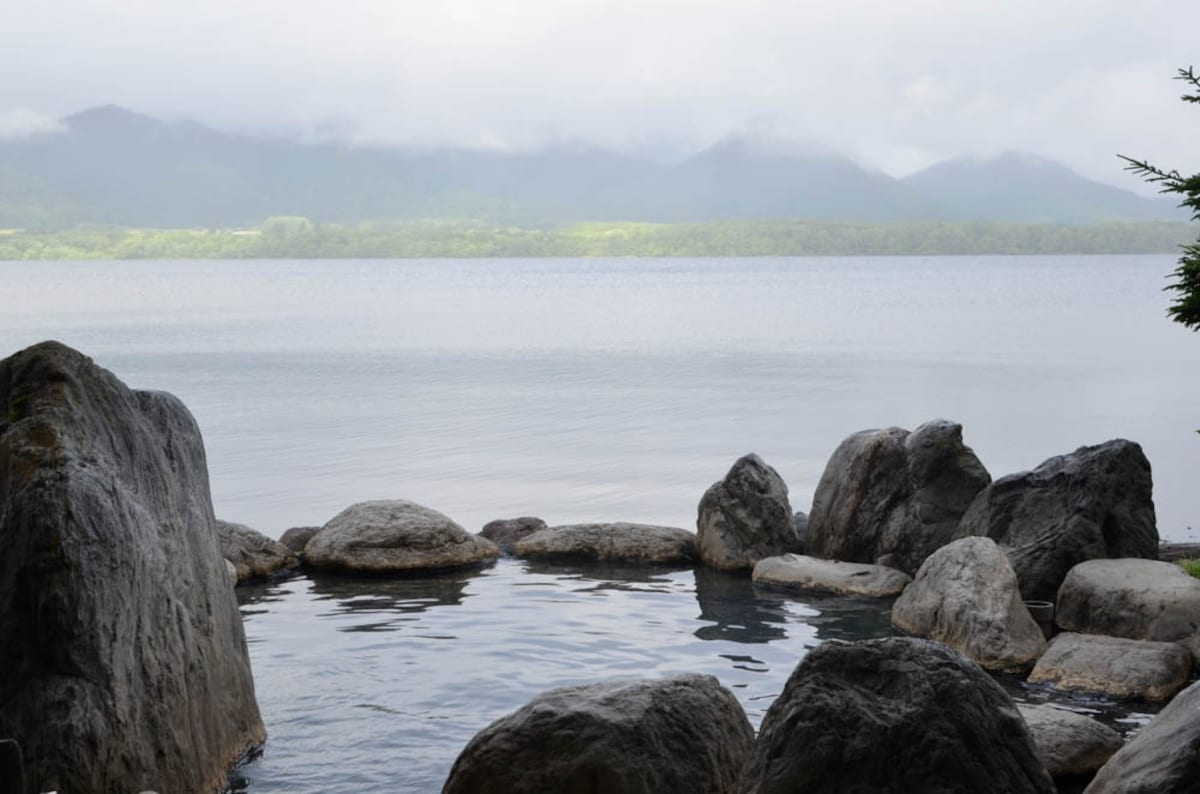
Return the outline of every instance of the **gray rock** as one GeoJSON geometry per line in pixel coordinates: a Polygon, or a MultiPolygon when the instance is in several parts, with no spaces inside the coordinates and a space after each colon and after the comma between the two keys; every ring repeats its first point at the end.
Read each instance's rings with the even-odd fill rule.
{"type": "Polygon", "coordinates": [[[216,525],[221,552],[224,558],[234,565],[238,583],[259,578],[267,578],[295,568],[299,565],[299,560],[289,548],[245,525],[217,520],[216,525]]]}
{"type": "Polygon", "coordinates": [[[1097,635],[1062,633],[1055,637],[1030,674],[1028,680],[1033,683],[1049,682],[1059,688],[1097,692],[1119,697],[1134,697],[1156,700],[1168,699],[1186,685],[1191,668],[1192,657],[1188,651],[1177,644],[1135,640],[1097,635]]]}
{"type": "Polygon", "coordinates": [[[546,522],[536,517],[519,517],[517,518],[493,520],[484,526],[479,534],[495,543],[501,550],[503,554],[510,555],[514,553],[516,543],[531,534],[548,528],[546,522]]]}
{"type": "Polygon", "coordinates": [[[321,570],[373,573],[415,572],[486,564],[499,556],[499,549],[489,540],[470,534],[446,516],[432,509],[404,500],[378,500],[358,503],[347,508],[332,519],[305,546],[305,560],[311,567],[321,570]]]}
{"type": "Polygon", "coordinates": [[[910,432],[900,428],[861,431],[845,439],[833,453],[815,491],[806,547],[809,554],[825,558],[888,565],[912,575],[932,552],[958,537],[958,522],[977,494],[991,481],[988,473],[970,448],[963,444],[961,424],[935,419],[910,432]]]}
{"type": "Polygon", "coordinates": [[[226,559],[224,560],[227,574],[228,582],[231,587],[235,587],[238,583],[238,574],[237,567],[230,560],[226,559]]]}
{"type": "Polygon", "coordinates": [[[47,341],[0,361],[0,508],[5,546],[0,559],[0,668],[0,736],[16,738],[23,752],[28,785],[39,791],[98,792],[152,789],[183,792],[222,791],[230,767],[266,737],[257,706],[241,617],[217,543],[203,443],[195,420],[179,400],[165,393],[133,391],[77,351],[47,341]]]}
{"type": "Polygon", "coordinates": [[[537,560],[586,560],[590,561],[656,564],[692,564],[696,558],[696,536],[684,529],[633,523],[618,522],[610,523],[582,524],[548,528],[529,535],[515,545],[515,555],[521,558],[537,560]]]}
{"type": "Polygon", "coordinates": [[[15,740],[9,739],[0,740],[0,794],[28,794],[28,789],[25,783],[23,762],[19,744],[15,740]]]}
{"type": "Polygon", "coordinates": [[[659,680],[618,681],[552,690],[540,695],[520,709],[490,725],[473,738],[458,757],[443,788],[443,794],[557,794],[561,792],[602,792],[606,794],[651,794],[655,792],[694,792],[698,794],[734,794],[739,771],[753,741],[753,731],[736,698],[712,677],[690,674],[659,680]]]}
{"type": "Polygon", "coordinates": [[[707,565],[724,570],[750,570],[760,559],[800,550],[794,530],[787,486],[775,470],[766,464],[757,455],[749,454],[736,461],[723,480],[712,485],[703,496],[698,506],[697,539],[700,557],[707,565]]]}
{"type": "Polygon", "coordinates": [[[320,531],[321,527],[310,526],[308,527],[296,527],[290,528],[283,533],[279,540],[280,543],[289,549],[299,557],[302,557],[305,548],[307,544],[316,533],[320,531]]]}
{"type": "Polygon", "coordinates": [[[1069,571],[1058,593],[1056,622],[1067,631],[1109,635],[1134,639],[1161,641],[1187,640],[1200,633],[1200,582],[1172,563],[1141,559],[1105,559],[1082,562],[1069,571]]]}
{"type": "Polygon", "coordinates": [[[907,632],[942,642],[970,657],[986,669],[1013,672],[1026,672],[1046,649],[1046,642],[1041,630],[1022,601],[1016,577],[1003,551],[989,538],[971,537],[953,542],[936,551],[922,564],[913,582],[895,602],[892,612],[892,623],[907,632]]]}
{"type": "Polygon", "coordinates": [[[762,559],[753,568],[752,580],[760,584],[794,589],[873,597],[890,597],[901,593],[912,580],[906,573],[883,566],[826,560],[794,554],[762,559]]]}
{"type": "Polygon", "coordinates": [[[1096,772],[1124,743],[1120,734],[1091,717],[1046,705],[1031,705],[1019,704],[1018,708],[1032,736],[1039,756],[1054,779],[1087,776],[1096,772]]]}
{"type": "Polygon", "coordinates": [[[891,792],[971,792],[979,794],[1055,791],[1024,723],[1008,695],[987,673],[963,656],[939,643],[913,638],[888,638],[854,643],[827,642],[808,654],[798,665],[763,720],[755,745],[743,772],[740,790],[746,794],[791,794],[798,791],[891,792]]]}
{"type": "Polygon", "coordinates": [[[1158,559],[1158,545],[1150,465],[1138,444],[1124,440],[1113,440],[1097,446],[1083,447],[1070,454],[1048,459],[1034,470],[1002,477],[980,493],[962,519],[959,530],[962,535],[987,535],[1005,548],[1018,577],[1024,599],[1053,601],[1069,569],[1088,559],[1133,557],[1158,559]]]}
{"type": "Polygon", "coordinates": [[[1113,755],[1101,769],[1086,790],[1084,794],[1168,794],[1176,792],[1195,792],[1200,786],[1200,718],[1200,682],[1196,682],[1179,694],[1132,739],[1113,755]]]}

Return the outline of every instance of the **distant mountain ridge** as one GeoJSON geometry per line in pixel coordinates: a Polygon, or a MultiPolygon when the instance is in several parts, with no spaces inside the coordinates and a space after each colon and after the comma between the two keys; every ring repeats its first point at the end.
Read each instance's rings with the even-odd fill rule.
{"type": "Polygon", "coordinates": [[[85,223],[146,227],[231,227],[255,225],[272,215],[301,215],[320,222],[350,223],[373,220],[453,219],[531,225],[595,221],[696,222],[714,220],[789,218],[856,221],[970,220],[1057,223],[1187,219],[1168,201],[1147,198],[1087,179],[1054,162],[1015,152],[984,161],[958,159],[940,163],[902,180],[868,169],[837,153],[746,135],[729,136],[679,164],[664,165],[594,148],[580,147],[516,153],[460,149],[411,149],[318,144],[226,134],[193,122],[165,122],[112,105],[67,116],[60,132],[22,139],[0,140],[0,227],[51,227],[85,223]]]}

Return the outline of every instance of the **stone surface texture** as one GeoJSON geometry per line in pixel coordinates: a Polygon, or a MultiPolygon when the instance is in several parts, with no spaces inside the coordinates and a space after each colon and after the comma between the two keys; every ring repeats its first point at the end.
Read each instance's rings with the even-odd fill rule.
{"type": "Polygon", "coordinates": [[[761,559],[799,550],[786,484],[774,469],[762,461],[757,455],[749,454],[736,461],[723,480],[712,485],[703,496],[698,506],[697,537],[700,559],[708,565],[722,570],[750,570],[761,559]]]}
{"type": "Polygon", "coordinates": [[[547,691],[516,711],[485,728],[468,743],[456,761],[443,788],[444,794],[557,794],[561,792],[591,792],[607,794],[649,794],[673,792],[704,794],[733,794],[738,773],[753,741],[753,730],[737,699],[712,676],[688,674],[659,680],[616,681],[547,691]]]}
{"type": "Polygon", "coordinates": [[[1018,708],[1032,736],[1039,756],[1053,778],[1081,777],[1093,774],[1123,745],[1123,738],[1114,730],[1087,715],[1068,711],[1048,705],[1033,705],[1019,704],[1018,708]]]}
{"type": "Polygon", "coordinates": [[[1063,633],[1055,637],[1030,674],[1028,680],[1033,683],[1048,682],[1060,688],[1104,693],[1116,697],[1135,697],[1157,700],[1166,700],[1185,686],[1191,670],[1192,655],[1179,644],[1135,640],[1097,635],[1063,633]]]}
{"type": "Polygon", "coordinates": [[[691,565],[696,559],[696,535],[683,529],[634,523],[616,522],[570,525],[549,528],[528,535],[516,544],[514,552],[520,558],[542,560],[587,560],[597,562],[608,562],[691,565]]]}
{"type": "Polygon", "coordinates": [[[133,391],[81,353],[49,341],[0,361],[0,531],[6,544],[0,563],[0,737],[14,737],[22,746],[28,783],[38,791],[89,792],[139,791],[218,792],[224,788],[230,767],[266,736],[256,701],[241,616],[217,542],[203,443],[196,422],[180,400],[161,392],[133,391]]]}
{"type": "Polygon", "coordinates": [[[508,519],[499,519],[491,521],[484,526],[479,534],[495,543],[505,555],[510,555],[514,553],[516,543],[532,533],[549,528],[546,522],[540,518],[527,516],[508,519]]]}
{"type": "Polygon", "coordinates": [[[305,546],[305,558],[308,565],[319,570],[371,573],[395,573],[445,569],[485,564],[500,556],[499,548],[489,540],[470,534],[446,515],[406,500],[379,500],[358,503],[347,508],[328,522],[305,546]]]}
{"type": "Polygon", "coordinates": [[[988,674],[967,658],[939,643],[915,638],[888,638],[854,643],[826,642],[802,659],[766,715],[742,777],[741,791],[747,794],[778,794],[813,791],[1007,794],[1056,791],[1040,759],[1025,724],[1008,695],[988,674]]]}
{"type": "Polygon", "coordinates": [[[1157,641],[1173,641],[1186,640],[1200,633],[1200,582],[1173,563],[1141,559],[1103,559],[1082,562],[1069,571],[1058,593],[1056,621],[1062,628],[1069,631],[1157,641]]]}
{"type": "Polygon", "coordinates": [[[308,542],[316,533],[320,531],[321,527],[311,526],[306,527],[296,527],[290,528],[283,533],[279,540],[280,543],[289,549],[298,556],[302,556],[305,548],[308,542]]]}
{"type": "Polygon", "coordinates": [[[1016,576],[1004,552],[989,538],[971,537],[958,540],[937,550],[922,564],[913,582],[895,602],[892,612],[892,623],[907,632],[939,641],[965,654],[987,669],[1012,672],[1026,672],[1046,649],[1044,634],[1022,601],[1016,576]]]}
{"type": "Polygon", "coordinates": [[[811,555],[830,559],[883,564],[913,575],[930,553],[957,538],[958,521],[979,492],[992,481],[989,474],[970,448],[963,443],[961,424],[935,419],[910,432],[900,428],[861,431],[845,439],[833,453],[817,486],[809,522],[806,550],[811,555]]]}
{"type": "Polygon", "coordinates": [[[796,554],[761,559],[754,567],[752,577],[755,582],[776,587],[882,598],[899,595],[913,579],[899,570],[876,565],[828,560],[796,554]]]}
{"type": "Polygon", "coordinates": [[[234,565],[239,583],[254,579],[265,578],[296,568],[299,564],[297,556],[285,545],[269,538],[246,525],[217,520],[216,527],[222,556],[234,565]]]}
{"type": "Polygon", "coordinates": [[[1006,549],[1026,600],[1055,601],[1059,588],[1071,567],[1090,559],[1134,557],[1157,560],[1158,546],[1150,465],[1138,444],[1118,439],[1049,459],[1032,471],[1001,477],[980,493],[962,519],[959,534],[988,536],[1006,549]]]}

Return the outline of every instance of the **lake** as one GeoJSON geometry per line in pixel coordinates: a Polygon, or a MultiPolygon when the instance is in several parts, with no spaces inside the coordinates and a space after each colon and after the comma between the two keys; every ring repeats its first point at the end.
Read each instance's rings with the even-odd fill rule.
{"type": "MultiPolygon", "coordinates": [[[[1153,466],[1160,535],[1190,541],[1200,504],[1193,480],[1200,451],[1200,337],[1165,319],[1164,275],[1175,267],[1171,256],[1016,257],[0,263],[0,355],[51,337],[81,349],[134,387],[171,390],[191,408],[205,434],[216,514],[278,537],[289,526],[321,524],[356,500],[405,497],[447,513],[473,532],[490,519],[533,514],[553,523],[628,520],[693,528],[699,496],[744,452],[757,452],[788,481],[794,509],[807,510],[825,461],[842,438],[857,430],[949,418],[964,424],[964,438],[995,477],[1034,466],[1050,456],[1119,436],[1140,442],[1153,466]]],[[[886,604],[784,598],[712,572],[557,569],[506,560],[482,572],[394,582],[295,579],[242,592],[260,702],[271,738],[262,757],[243,770],[250,791],[436,791],[460,746],[480,728],[550,685],[687,670],[713,673],[736,692],[756,724],[798,659],[822,638],[887,634],[886,604]]],[[[1072,705],[1138,724],[1147,709],[1077,699],[1072,705]]],[[[1048,697],[1010,680],[1005,684],[1024,699],[1048,697]]]]}

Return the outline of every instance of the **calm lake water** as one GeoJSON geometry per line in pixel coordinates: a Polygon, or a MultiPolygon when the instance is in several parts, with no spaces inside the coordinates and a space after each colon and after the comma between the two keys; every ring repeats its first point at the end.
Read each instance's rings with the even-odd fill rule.
{"type": "MultiPolygon", "coordinates": [[[[553,523],[624,519],[694,528],[697,500],[739,455],[754,450],[788,481],[794,509],[807,509],[825,461],[842,438],[859,429],[953,418],[993,476],[1033,467],[1048,457],[1119,436],[1139,441],[1153,464],[1160,535],[1189,541],[1200,507],[1194,476],[1200,454],[1200,337],[1166,320],[1163,287],[1173,256],[463,261],[0,263],[0,356],[50,337],[82,349],[132,386],[170,390],[187,402],[204,430],[217,514],[276,536],[289,526],[321,524],[352,502],[405,497],[445,512],[473,531],[492,518],[531,514],[553,523]]],[[[457,751],[479,728],[551,685],[688,670],[713,673],[738,694],[755,724],[805,651],[827,637],[887,633],[886,604],[786,599],[734,578],[707,573],[555,569],[503,561],[476,574],[390,582],[298,579],[242,593],[260,700],[271,737],[263,756],[244,770],[251,792],[430,791],[438,788],[457,751]]],[[[1073,705],[1137,724],[1146,708],[1075,700],[1073,705]]],[[[1047,697],[1007,681],[1023,699],[1047,697]]]]}

